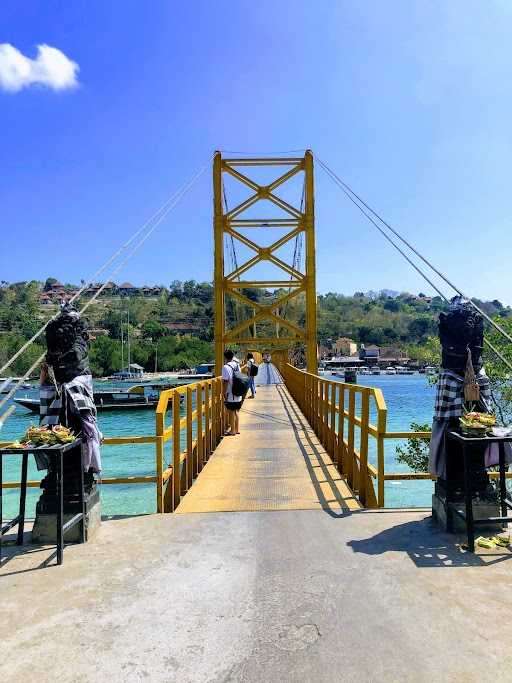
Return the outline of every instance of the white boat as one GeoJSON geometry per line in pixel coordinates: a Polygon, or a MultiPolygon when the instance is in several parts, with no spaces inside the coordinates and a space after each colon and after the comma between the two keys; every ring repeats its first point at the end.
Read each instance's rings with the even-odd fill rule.
{"type": "Polygon", "coordinates": [[[427,366],[425,369],[425,373],[428,375],[433,375],[437,374],[438,371],[436,367],[434,366],[427,366]]]}
{"type": "Polygon", "coordinates": [[[390,375],[395,375],[397,374],[397,370],[396,368],[392,366],[388,366],[385,370],[385,374],[390,375]]]}
{"type": "Polygon", "coordinates": [[[375,367],[371,368],[371,375],[381,375],[381,371],[379,367],[375,367]]]}
{"type": "Polygon", "coordinates": [[[360,372],[361,375],[371,375],[372,373],[370,369],[366,367],[362,367],[364,368],[361,368],[359,372],[360,372]]]}
{"type": "Polygon", "coordinates": [[[411,370],[408,368],[404,366],[396,366],[396,368],[397,374],[402,375],[411,375],[413,374],[413,370],[411,370]]]}

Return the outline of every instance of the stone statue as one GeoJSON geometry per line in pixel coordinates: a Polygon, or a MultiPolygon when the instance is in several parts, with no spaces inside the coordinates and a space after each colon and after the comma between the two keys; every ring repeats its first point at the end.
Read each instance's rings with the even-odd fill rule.
{"type": "MultiPolygon", "coordinates": [[[[91,375],[88,356],[89,338],[87,325],[76,310],[64,304],[60,313],[46,328],[47,353],[41,372],[40,401],[40,424],[49,426],[60,424],[68,427],[83,440],[81,444],[67,452],[64,459],[64,514],[70,516],[80,511],[79,498],[81,478],[80,464],[83,460],[86,498],[86,511],[99,501],[99,492],[96,486],[94,474],[101,471],[100,445],[102,436],[97,426],[91,375]]],[[[41,483],[42,493],[36,507],[36,520],[33,533],[34,540],[46,540],[48,528],[51,537],[53,522],[48,521],[48,517],[53,518],[56,513],[56,474],[54,461],[46,456],[38,456],[36,460],[38,469],[48,469],[48,473],[41,483]]]]}
{"type": "MultiPolygon", "coordinates": [[[[445,438],[448,431],[460,429],[459,417],[463,415],[465,408],[481,412],[490,412],[490,385],[482,363],[483,341],[483,318],[469,302],[461,297],[456,297],[451,301],[448,312],[439,315],[439,336],[442,348],[442,359],[438,380],[429,457],[429,471],[438,477],[433,502],[434,513],[446,521],[447,502],[462,500],[464,481],[462,450],[459,444],[445,438]]],[[[495,505],[496,493],[489,479],[485,466],[485,446],[474,445],[472,457],[473,467],[473,497],[495,505]]]]}

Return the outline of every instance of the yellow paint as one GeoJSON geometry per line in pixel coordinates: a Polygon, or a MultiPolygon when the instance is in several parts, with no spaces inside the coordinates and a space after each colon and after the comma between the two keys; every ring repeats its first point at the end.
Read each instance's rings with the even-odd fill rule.
{"type": "Polygon", "coordinates": [[[223,351],[228,346],[239,348],[289,348],[298,341],[303,342],[306,348],[307,365],[309,372],[316,372],[316,285],[313,175],[313,155],[308,150],[303,158],[239,159],[223,159],[219,152],[215,154],[213,166],[214,216],[214,275],[215,347],[216,373],[220,374],[223,361],[223,351]],[[277,250],[301,233],[305,234],[305,272],[300,272],[291,264],[287,263],[276,254],[277,250]],[[254,192],[249,198],[229,210],[224,207],[222,177],[223,173],[230,175],[254,192]],[[305,189],[303,210],[281,199],[275,191],[300,172],[304,173],[305,189]],[[255,253],[231,272],[225,272],[224,245],[225,236],[229,236],[255,253]],[[303,293],[306,298],[306,326],[301,327],[281,317],[279,313],[285,303],[303,293]],[[245,210],[261,201],[268,200],[288,214],[287,219],[246,219],[242,217],[245,210]],[[238,167],[258,167],[262,166],[289,166],[287,170],[266,186],[261,185],[240,171],[238,167]],[[269,246],[262,246],[258,241],[240,232],[239,228],[260,228],[264,226],[291,228],[288,232],[269,246]],[[278,298],[270,305],[262,305],[247,298],[240,292],[245,288],[284,288],[290,292],[278,298]],[[231,329],[227,329],[225,315],[226,297],[231,297],[248,306],[252,314],[231,329]],[[283,274],[283,280],[241,280],[242,276],[254,266],[263,261],[268,261],[277,267],[283,274]],[[263,320],[270,320],[275,325],[275,336],[258,337],[256,331],[257,323],[263,320]],[[282,330],[286,330],[288,336],[283,337],[282,330]]]}
{"type": "Polygon", "coordinates": [[[358,499],[365,507],[384,507],[385,501],[384,483],[388,480],[415,479],[433,479],[429,473],[385,473],[385,441],[391,439],[430,438],[430,432],[387,432],[387,408],[381,389],[327,380],[313,373],[300,371],[287,363],[286,354],[277,353],[274,358],[290,392],[305,414],[314,432],[337,464],[338,469],[347,479],[348,484],[353,488],[358,499]],[[368,462],[369,438],[375,439],[377,447],[377,459],[376,466],[368,462]],[[377,424],[370,423],[370,410],[372,405],[377,415],[377,424]],[[359,442],[359,451],[355,446],[359,442]]]}
{"type": "Polygon", "coordinates": [[[245,402],[241,412],[241,435],[224,438],[209,460],[192,488],[181,500],[177,513],[308,509],[355,510],[361,507],[327,453],[311,429],[305,417],[291,397],[287,389],[282,386],[258,387],[257,400],[245,402]]]}

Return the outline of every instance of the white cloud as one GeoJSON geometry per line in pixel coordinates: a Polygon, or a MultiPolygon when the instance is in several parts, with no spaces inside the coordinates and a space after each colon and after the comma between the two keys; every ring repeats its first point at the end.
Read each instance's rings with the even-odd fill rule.
{"type": "Polygon", "coordinates": [[[17,49],[8,43],[0,44],[0,88],[10,92],[17,92],[22,89],[34,85],[39,85],[48,87],[54,90],[61,90],[73,88],[78,85],[77,75],[79,70],[78,64],[71,60],[59,49],[43,44],[37,46],[38,53],[35,59],[31,59],[25,56],[17,49]]]}

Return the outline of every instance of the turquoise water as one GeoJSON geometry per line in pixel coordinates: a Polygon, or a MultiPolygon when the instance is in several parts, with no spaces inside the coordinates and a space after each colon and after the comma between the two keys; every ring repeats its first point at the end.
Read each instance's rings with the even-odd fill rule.
{"type": "MultiPolygon", "coordinates": [[[[428,386],[424,375],[402,376],[382,376],[360,377],[360,384],[382,388],[388,409],[388,431],[408,431],[412,422],[431,422],[435,390],[428,386]]],[[[102,450],[103,477],[128,476],[155,474],[155,448],[151,443],[138,445],[104,446],[102,450]]],[[[121,515],[151,513],[156,511],[155,484],[142,485],[106,485],[101,489],[103,513],[107,515],[121,515]]],[[[99,413],[99,424],[104,436],[153,435],[155,430],[155,413],[151,410],[143,410],[130,413],[120,412],[99,413]]],[[[429,506],[433,485],[428,481],[412,482],[386,482],[386,507],[429,506]]],[[[18,438],[23,434],[28,426],[37,422],[37,416],[20,407],[7,422],[0,434],[0,441],[18,438]]],[[[4,457],[4,481],[20,481],[20,456],[4,457]]],[[[407,468],[397,463],[395,456],[395,442],[387,440],[385,458],[386,472],[407,472],[407,468]]],[[[4,519],[15,515],[17,509],[19,490],[4,490],[4,519]]],[[[29,489],[27,496],[27,516],[33,517],[39,489],[29,489]]],[[[33,459],[29,457],[29,480],[41,479],[44,474],[37,471],[33,459]]],[[[369,460],[376,465],[376,452],[374,440],[370,439],[369,460]]],[[[19,392],[18,396],[38,397],[36,389],[19,392]]],[[[166,444],[165,463],[170,461],[170,444],[166,444]]],[[[106,384],[100,383],[97,388],[110,388],[106,384]]]]}
{"type": "MultiPolygon", "coordinates": [[[[436,390],[435,387],[429,386],[425,375],[417,374],[413,375],[395,375],[363,376],[359,377],[359,384],[382,389],[388,410],[387,431],[409,431],[412,422],[431,424],[436,390]]],[[[385,507],[427,507],[431,505],[431,497],[433,490],[433,483],[427,479],[416,481],[389,481],[385,483],[385,507]]],[[[409,472],[407,467],[397,462],[395,452],[396,446],[406,444],[406,440],[385,440],[385,473],[409,472]]],[[[376,440],[370,437],[369,442],[369,462],[376,466],[377,462],[376,440]]],[[[371,409],[371,422],[376,423],[375,410],[371,409]]],[[[356,412],[359,413],[359,406],[356,405],[356,412]]]]}

